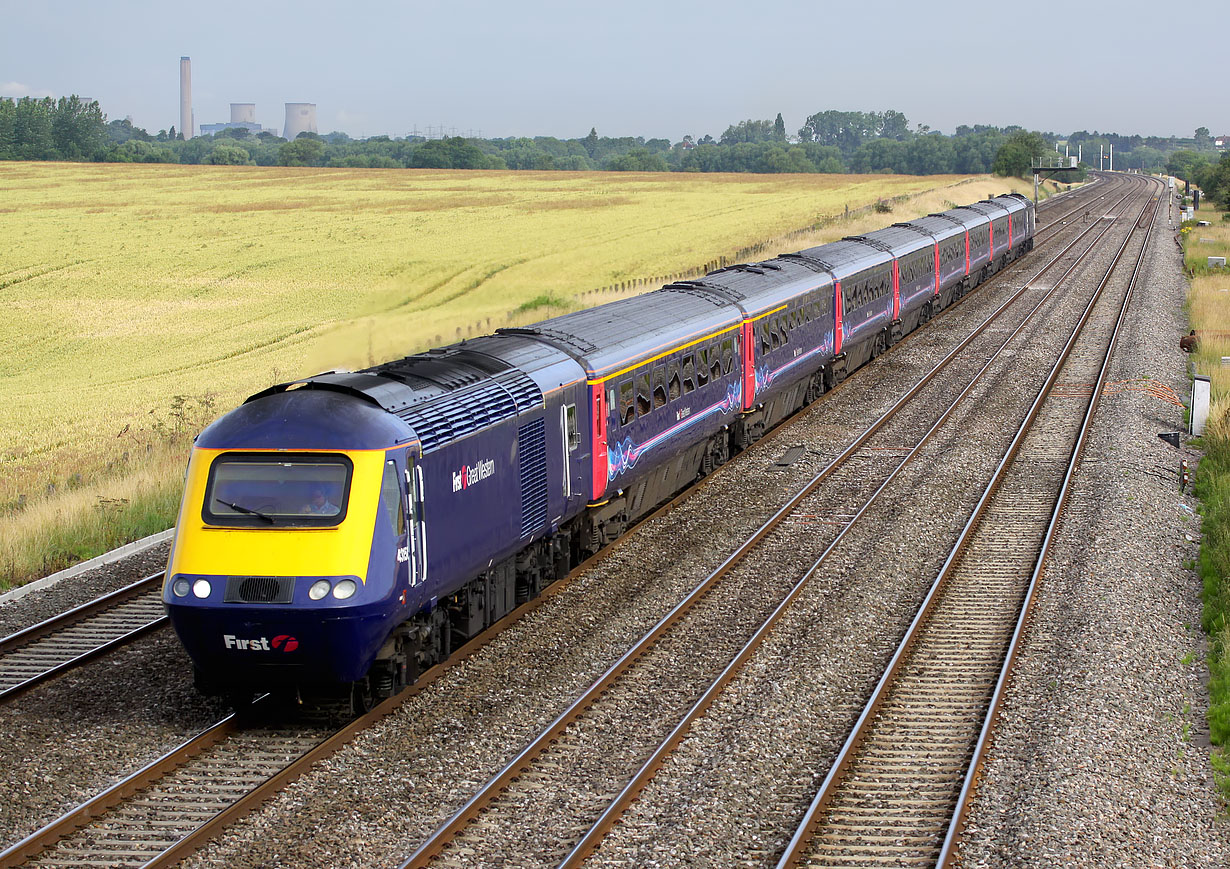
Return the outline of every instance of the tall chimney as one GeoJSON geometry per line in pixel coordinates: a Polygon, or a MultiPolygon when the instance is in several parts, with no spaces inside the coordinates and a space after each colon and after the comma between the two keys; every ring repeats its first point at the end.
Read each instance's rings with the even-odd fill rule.
{"type": "Polygon", "coordinates": [[[186,140],[193,137],[193,122],[191,92],[191,78],[190,57],[181,56],[180,65],[181,84],[180,103],[180,132],[186,140]]]}

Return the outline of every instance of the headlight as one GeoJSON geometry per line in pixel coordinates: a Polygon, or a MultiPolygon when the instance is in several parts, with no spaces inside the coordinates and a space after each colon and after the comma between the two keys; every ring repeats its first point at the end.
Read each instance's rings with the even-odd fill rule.
{"type": "Polygon", "coordinates": [[[353,596],[358,588],[353,580],[345,579],[338,582],[333,588],[333,593],[334,597],[340,600],[344,600],[353,596]]]}
{"type": "Polygon", "coordinates": [[[197,579],[192,586],[192,591],[195,596],[202,599],[207,598],[211,592],[211,585],[207,579],[197,579]]]}
{"type": "Polygon", "coordinates": [[[188,595],[192,584],[185,578],[182,577],[175,580],[172,587],[173,594],[177,597],[184,597],[188,595]]]}
{"type": "Polygon", "coordinates": [[[309,596],[311,600],[316,601],[320,600],[326,596],[329,592],[332,584],[327,580],[321,579],[312,584],[309,590],[309,596]]]}

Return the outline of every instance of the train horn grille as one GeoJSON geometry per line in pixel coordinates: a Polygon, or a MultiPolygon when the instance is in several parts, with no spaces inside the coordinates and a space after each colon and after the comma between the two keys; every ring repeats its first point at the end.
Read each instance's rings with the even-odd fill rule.
{"type": "Polygon", "coordinates": [[[294,577],[287,577],[228,576],[224,598],[224,602],[263,603],[288,604],[292,602],[294,587],[294,577]]]}

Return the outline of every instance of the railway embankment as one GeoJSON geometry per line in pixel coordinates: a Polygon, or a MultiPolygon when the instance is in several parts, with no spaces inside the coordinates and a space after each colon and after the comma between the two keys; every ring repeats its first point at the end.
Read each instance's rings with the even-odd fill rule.
{"type": "Polygon", "coordinates": [[[1202,587],[1202,625],[1209,639],[1210,702],[1208,718],[1215,776],[1225,798],[1230,799],[1230,419],[1225,415],[1230,406],[1230,369],[1222,361],[1230,355],[1230,274],[1215,258],[1230,258],[1230,222],[1208,208],[1197,213],[1198,220],[1185,222],[1176,236],[1183,250],[1183,268],[1190,281],[1186,306],[1191,324],[1199,339],[1191,358],[1193,372],[1211,378],[1212,404],[1209,422],[1201,442],[1203,453],[1196,476],[1196,490],[1202,517],[1202,539],[1197,565],[1202,587]]]}

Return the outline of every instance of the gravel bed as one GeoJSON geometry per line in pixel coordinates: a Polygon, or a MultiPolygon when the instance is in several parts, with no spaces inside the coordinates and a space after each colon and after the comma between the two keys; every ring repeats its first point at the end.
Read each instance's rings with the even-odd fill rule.
{"type": "Polygon", "coordinates": [[[415,698],[384,725],[359,737],[353,748],[332,758],[192,860],[190,865],[261,865],[281,860],[303,865],[367,865],[389,863],[403,857],[469,795],[468,790],[490,777],[549,720],[734,546],[738,533],[750,531],[823,462],[949,348],[958,335],[992,311],[1010,278],[983,288],[885,358],[898,363],[871,365],[821,404],[820,420],[806,438],[793,426],[783,441],[813,441],[816,452],[786,471],[770,475],[765,469],[765,460],[779,453],[777,448],[744,457],[716,474],[698,496],[642,529],[599,568],[495,640],[482,654],[415,698]],[[362,791],[361,801],[339,798],[352,789],[362,791]],[[698,526],[707,528],[704,542],[696,540],[698,526]]]}
{"type": "MultiPolygon", "coordinates": [[[[925,454],[927,459],[909,467],[896,489],[893,534],[878,539],[870,534],[844,542],[736,680],[688,736],[591,860],[595,866],[685,866],[699,857],[718,865],[762,865],[780,854],[887,663],[1017,426],[1002,420],[1022,418],[1050,364],[1035,358],[1055,355],[1071,330],[1058,325],[1072,322],[1086,303],[1077,293],[1059,296],[1023,343],[1054,348],[1046,355],[1010,350],[974,392],[985,397],[952,417],[925,454]]],[[[1096,255],[1083,267],[1084,285],[1092,288],[1091,276],[1109,263],[1110,255],[1096,255]]]]}
{"type": "Polygon", "coordinates": [[[62,580],[46,588],[33,591],[14,601],[0,601],[0,637],[12,634],[148,576],[165,570],[169,553],[169,542],[164,542],[120,560],[62,580]]]}
{"type": "MultiPolygon", "coordinates": [[[[1136,392],[1122,391],[1104,398],[1081,471],[1042,583],[960,852],[965,866],[1230,865],[1230,829],[1213,783],[1208,758],[1205,641],[1200,628],[1199,578],[1183,565],[1196,557],[1199,528],[1195,500],[1177,491],[1176,475],[1179,459],[1197,460],[1192,449],[1177,451],[1157,438],[1158,432],[1183,430],[1183,410],[1136,392]]],[[[1186,396],[1185,357],[1177,348],[1178,337],[1188,331],[1182,308],[1186,290],[1178,257],[1164,222],[1150,254],[1149,270],[1134,300],[1132,318],[1109,376],[1116,381],[1150,377],[1186,396]]]]}
{"type": "MultiPolygon", "coordinates": [[[[1032,273],[1035,256],[992,285],[985,286],[826,398],[808,418],[813,452],[783,472],[768,472],[768,465],[794,437],[791,433],[745,456],[713,476],[697,496],[639,531],[598,568],[499,637],[487,650],[408,703],[400,713],[321,766],[197,858],[197,862],[219,864],[369,865],[396,861],[448,813],[441,794],[459,803],[587,684],[780,503],[951,346],[958,336],[996,307],[1014,273],[1032,273]]],[[[167,631],[38,689],[0,712],[8,719],[9,745],[0,764],[6,786],[0,823],[10,841],[211,722],[222,710],[194,695],[187,659],[167,631]],[[116,697],[126,715],[116,715],[116,697]]],[[[99,569],[0,607],[0,628],[7,634],[164,567],[166,546],[99,569]]]]}
{"type": "Polygon", "coordinates": [[[201,697],[193,688],[190,662],[171,631],[158,631],[121,650],[53,680],[0,707],[0,731],[6,735],[0,769],[0,842],[13,843],[223,717],[227,713],[218,702],[201,697]]]}

